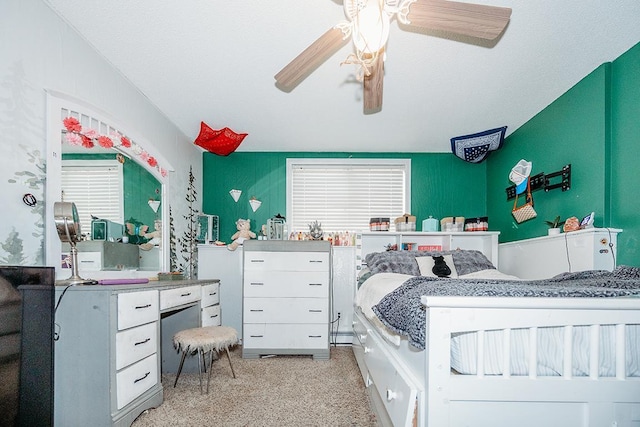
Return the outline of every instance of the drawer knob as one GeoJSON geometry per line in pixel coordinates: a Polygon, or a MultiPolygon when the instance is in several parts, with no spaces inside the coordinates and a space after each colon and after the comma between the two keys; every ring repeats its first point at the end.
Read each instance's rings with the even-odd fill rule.
{"type": "Polygon", "coordinates": [[[262,312],[265,310],[259,309],[251,309],[250,312],[262,312]]]}
{"type": "Polygon", "coordinates": [[[361,334],[359,335],[360,339],[360,340],[364,341],[367,337],[367,334],[361,334]]]}
{"type": "Polygon", "coordinates": [[[370,353],[371,351],[371,349],[370,348],[365,346],[364,349],[364,353],[370,353]]]}
{"type": "Polygon", "coordinates": [[[181,294],[181,297],[185,297],[191,295],[191,293],[189,292],[187,293],[185,293],[181,294]]]}
{"type": "Polygon", "coordinates": [[[151,307],[151,304],[145,304],[147,305],[139,306],[135,306],[135,309],[142,309],[151,307]]]}
{"type": "Polygon", "coordinates": [[[395,392],[391,390],[387,389],[386,392],[386,397],[387,401],[390,401],[396,398],[397,396],[396,392],[395,392]]]}

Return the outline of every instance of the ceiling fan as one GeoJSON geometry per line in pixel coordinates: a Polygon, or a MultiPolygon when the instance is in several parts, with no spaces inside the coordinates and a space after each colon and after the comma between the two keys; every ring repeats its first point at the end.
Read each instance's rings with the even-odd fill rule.
{"type": "Polygon", "coordinates": [[[315,41],[275,75],[277,86],[289,92],[331,55],[348,42],[350,36],[353,43],[355,53],[351,54],[343,63],[351,63],[361,67],[357,77],[363,82],[363,93],[364,113],[369,114],[381,111],[384,73],[385,47],[388,39],[390,23],[394,17],[402,24],[424,29],[441,31],[489,40],[493,40],[501,34],[510,19],[511,9],[507,8],[443,0],[343,0],[344,11],[348,20],[339,23],[330,29],[315,41]]]}

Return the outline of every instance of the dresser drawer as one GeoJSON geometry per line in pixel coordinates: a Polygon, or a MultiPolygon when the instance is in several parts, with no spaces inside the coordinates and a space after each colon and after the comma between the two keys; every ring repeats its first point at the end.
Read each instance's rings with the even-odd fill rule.
{"type": "Polygon", "coordinates": [[[214,306],[209,306],[202,309],[202,326],[217,326],[221,325],[220,306],[218,305],[212,305],[214,306]]]}
{"type": "Polygon", "coordinates": [[[269,349],[326,349],[328,346],[328,327],[326,323],[324,324],[244,324],[243,337],[243,348],[269,349]]]}
{"type": "Polygon", "coordinates": [[[116,374],[116,388],[117,410],[121,409],[154,385],[158,383],[158,359],[157,353],[147,357],[116,374]]]}
{"type": "Polygon", "coordinates": [[[127,366],[152,354],[157,352],[158,348],[158,322],[157,321],[140,326],[116,333],[116,369],[119,370],[127,366]]]}
{"type": "Polygon", "coordinates": [[[330,270],[329,256],[329,252],[289,252],[245,251],[244,256],[244,271],[254,270],[259,271],[294,271],[298,272],[305,271],[324,271],[326,272],[330,270]]]}
{"type": "Polygon", "coordinates": [[[117,297],[117,316],[118,330],[126,329],[135,326],[155,321],[159,319],[158,299],[158,290],[150,290],[148,291],[119,293],[117,297]]]}
{"type": "Polygon", "coordinates": [[[201,299],[201,285],[196,285],[194,286],[182,287],[160,291],[160,310],[164,310],[180,306],[198,301],[201,299]]]}
{"type": "Polygon", "coordinates": [[[272,272],[246,271],[244,277],[244,297],[311,297],[320,298],[328,296],[329,284],[329,274],[325,272],[284,272],[280,271],[272,272]]]}
{"type": "Polygon", "coordinates": [[[326,324],[329,319],[327,298],[245,298],[244,303],[244,323],[319,323],[326,324]]]}
{"type": "Polygon", "coordinates": [[[220,299],[219,292],[219,283],[215,283],[202,286],[201,293],[202,291],[201,307],[207,307],[219,303],[220,299]]]}

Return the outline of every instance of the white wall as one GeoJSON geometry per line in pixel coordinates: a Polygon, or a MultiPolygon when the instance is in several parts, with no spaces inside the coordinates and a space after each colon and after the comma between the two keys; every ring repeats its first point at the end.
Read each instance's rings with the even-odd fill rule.
{"type": "MultiPolygon", "coordinates": [[[[83,101],[106,113],[151,143],[156,151],[169,161],[174,170],[170,175],[168,194],[170,200],[176,236],[180,237],[186,224],[183,216],[188,212],[185,200],[189,170],[192,165],[198,194],[202,194],[202,164],[200,150],[143,95],[41,0],[1,0],[0,5],[0,149],[0,185],[2,208],[0,212],[0,264],[44,265],[44,227],[54,220],[44,218],[44,203],[52,204],[55,200],[44,200],[44,172],[46,156],[46,91],[51,90],[63,93],[83,101]],[[26,192],[35,195],[39,203],[34,207],[29,207],[21,201],[26,192]],[[22,251],[14,249],[22,242],[22,251]]],[[[148,73],[157,73],[163,70],[150,69],[148,73]]],[[[200,210],[201,199],[197,203],[200,210]]]]}

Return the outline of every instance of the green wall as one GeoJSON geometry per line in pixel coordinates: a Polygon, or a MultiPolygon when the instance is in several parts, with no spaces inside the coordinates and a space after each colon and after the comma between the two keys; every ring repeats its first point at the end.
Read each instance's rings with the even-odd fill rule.
{"type": "Polygon", "coordinates": [[[500,242],[511,241],[546,235],[547,226],[544,221],[559,215],[564,219],[573,216],[580,218],[594,210],[596,217],[594,226],[624,229],[618,240],[618,264],[639,265],[638,250],[640,201],[631,193],[639,174],[637,161],[640,157],[640,45],[637,45],[613,62],[603,64],[508,137],[503,148],[487,159],[487,203],[492,229],[501,230],[500,242]],[[572,164],[571,190],[564,192],[558,189],[547,192],[541,190],[534,192],[535,208],[539,217],[519,225],[514,221],[511,212],[513,201],[507,201],[505,190],[511,183],[508,179],[510,169],[522,158],[533,162],[533,175],[541,172],[550,173],[561,169],[564,164],[572,164]]]}
{"type": "MultiPolygon", "coordinates": [[[[134,161],[126,160],[123,165],[124,201],[124,219],[133,218],[149,226],[149,230],[153,230],[155,215],[153,211],[147,203],[150,198],[161,201],[161,185],[155,177],[134,161]]],[[[63,154],[63,160],[114,160],[115,154],[69,154],[63,154]]],[[[160,219],[160,208],[158,215],[160,219]]]]}
{"type": "Polygon", "coordinates": [[[618,247],[618,254],[619,263],[640,266],[640,198],[637,191],[640,178],[640,44],[638,44],[612,63],[611,94],[611,138],[612,142],[610,178],[611,182],[611,189],[608,202],[610,207],[611,217],[611,226],[619,227],[625,230],[619,236],[618,247]]]}
{"type": "Polygon", "coordinates": [[[419,230],[422,220],[431,215],[437,218],[452,216],[478,217],[486,215],[486,168],[484,164],[468,164],[451,154],[443,153],[420,154],[414,153],[312,153],[290,152],[236,152],[224,158],[210,153],[203,153],[203,186],[202,204],[204,213],[218,215],[220,219],[220,239],[227,242],[235,231],[235,221],[239,218],[250,218],[254,233],[271,217],[279,213],[286,217],[286,158],[411,158],[412,208],[411,214],[416,216],[419,230]],[[253,196],[262,201],[261,207],[253,213],[247,200],[253,196]],[[233,188],[243,190],[242,196],[236,205],[228,192],[233,188]]]}

